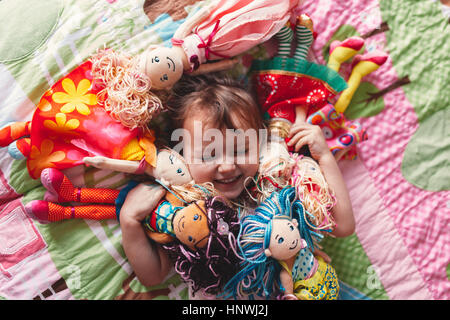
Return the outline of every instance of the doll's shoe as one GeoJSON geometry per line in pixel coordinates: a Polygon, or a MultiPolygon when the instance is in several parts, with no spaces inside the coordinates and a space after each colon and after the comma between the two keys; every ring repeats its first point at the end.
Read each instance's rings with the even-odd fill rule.
{"type": "Polygon", "coordinates": [[[26,205],[25,208],[26,213],[31,217],[42,222],[50,222],[49,219],[49,208],[48,204],[50,204],[46,201],[40,200],[33,200],[26,205]]]}
{"type": "Polygon", "coordinates": [[[55,222],[67,219],[73,218],[74,211],[74,207],[64,207],[54,203],[46,201],[40,200],[33,200],[25,206],[25,210],[29,216],[33,217],[42,223],[55,222]]]}
{"type": "Polygon", "coordinates": [[[296,25],[299,26],[303,26],[311,31],[311,33],[314,33],[313,24],[313,22],[311,18],[306,14],[302,14],[297,17],[296,25]]]}
{"type": "Polygon", "coordinates": [[[74,201],[74,196],[75,188],[67,177],[60,171],[54,168],[45,168],[41,173],[41,181],[43,185],[47,190],[44,196],[44,200],[52,202],[67,202],[74,201]]]}
{"type": "Polygon", "coordinates": [[[11,157],[17,160],[23,160],[29,157],[31,149],[31,142],[30,138],[23,138],[12,142],[8,147],[8,152],[11,157]]]}
{"type": "Polygon", "coordinates": [[[344,48],[352,50],[356,53],[358,51],[363,47],[364,43],[364,39],[360,37],[356,36],[353,36],[343,41],[339,41],[337,40],[333,41],[330,45],[330,52],[329,50],[330,56],[336,48],[344,48]]]}
{"type": "Polygon", "coordinates": [[[343,91],[335,105],[335,108],[338,112],[343,113],[349,105],[352,98],[360,84],[363,77],[378,69],[382,65],[387,61],[388,55],[381,51],[376,51],[362,55],[355,56],[353,64],[353,68],[349,78],[347,82],[349,87],[343,91]]]}
{"type": "Polygon", "coordinates": [[[352,66],[354,68],[361,62],[370,62],[377,66],[370,68],[368,69],[372,70],[367,73],[369,73],[374,71],[377,69],[387,61],[388,56],[385,52],[377,50],[363,55],[359,55],[355,56],[352,66]]]}

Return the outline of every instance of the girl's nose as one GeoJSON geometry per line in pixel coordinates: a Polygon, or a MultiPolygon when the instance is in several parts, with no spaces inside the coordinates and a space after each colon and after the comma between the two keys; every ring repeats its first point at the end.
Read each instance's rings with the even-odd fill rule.
{"type": "Polygon", "coordinates": [[[225,164],[220,164],[218,168],[219,173],[225,173],[233,171],[236,169],[236,165],[233,163],[223,163],[225,164]]]}

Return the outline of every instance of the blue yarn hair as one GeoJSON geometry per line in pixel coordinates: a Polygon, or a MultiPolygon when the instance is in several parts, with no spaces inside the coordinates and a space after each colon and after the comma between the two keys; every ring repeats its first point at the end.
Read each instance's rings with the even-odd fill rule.
{"type": "Polygon", "coordinates": [[[307,225],[306,220],[310,214],[305,209],[301,201],[297,199],[296,192],[294,187],[287,187],[278,192],[275,192],[258,207],[253,214],[243,217],[241,221],[241,225],[237,240],[238,252],[242,259],[241,270],[224,286],[224,291],[220,296],[224,298],[232,298],[236,299],[245,295],[251,295],[255,294],[269,299],[275,297],[283,290],[279,277],[281,267],[277,260],[265,255],[265,250],[269,245],[273,219],[296,219],[299,223],[298,227],[302,238],[306,241],[309,248],[314,252],[314,242],[321,240],[321,235],[310,229],[311,222],[307,225]]]}

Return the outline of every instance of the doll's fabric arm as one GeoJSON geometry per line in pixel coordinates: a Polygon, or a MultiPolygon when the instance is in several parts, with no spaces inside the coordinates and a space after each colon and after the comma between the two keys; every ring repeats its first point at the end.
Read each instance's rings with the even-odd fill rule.
{"type": "Polygon", "coordinates": [[[146,167],[146,163],[144,159],[140,162],[136,161],[124,160],[114,159],[101,156],[95,156],[93,157],[85,157],[83,160],[85,164],[93,166],[100,169],[104,169],[122,172],[129,173],[141,174],[148,171],[146,167]]]}
{"type": "Polygon", "coordinates": [[[223,71],[232,68],[237,62],[238,64],[238,60],[237,58],[234,58],[230,59],[225,59],[217,61],[218,62],[207,63],[200,65],[198,69],[190,73],[190,75],[195,75],[208,73],[213,72],[223,71]]]}
{"type": "Polygon", "coordinates": [[[202,8],[195,13],[192,17],[187,19],[179,26],[174,34],[173,38],[181,40],[185,38],[192,33],[192,31],[200,22],[208,17],[212,10],[213,6],[212,4],[210,5],[202,8]]]}
{"type": "Polygon", "coordinates": [[[285,289],[284,299],[289,299],[289,300],[293,299],[297,300],[297,299],[293,293],[293,289],[294,285],[293,283],[292,274],[285,269],[280,270],[280,280],[282,285],[285,289]]]}

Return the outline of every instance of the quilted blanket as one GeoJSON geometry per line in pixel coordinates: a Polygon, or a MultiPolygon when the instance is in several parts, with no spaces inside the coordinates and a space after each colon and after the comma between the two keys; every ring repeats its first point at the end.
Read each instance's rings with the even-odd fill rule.
{"type": "MultiPolygon", "coordinates": [[[[340,299],[450,299],[450,236],[449,223],[450,211],[449,128],[450,46],[449,9],[440,1],[392,0],[304,0],[301,10],[312,17],[317,35],[309,57],[320,63],[327,63],[329,43],[354,35],[364,37],[366,51],[380,49],[390,54],[388,60],[380,69],[364,78],[345,114],[350,119],[358,119],[366,129],[369,139],[358,146],[358,159],[344,160],[339,163],[349,189],[357,224],[355,234],[345,239],[324,239],[324,249],[331,257],[341,283],[340,299]]],[[[185,0],[170,1],[154,0],[2,0],[0,4],[0,127],[12,121],[29,120],[42,94],[60,78],[85,60],[99,48],[107,47],[137,53],[151,44],[169,44],[173,33],[184,20],[211,1],[185,0]]],[[[161,285],[145,288],[136,278],[121,246],[121,230],[117,221],[73,220],[43,225],[27,216],[23,207],[32,200],[42,199],[45,190],[40,182],[29,177],[25,161],[13,160],[8,154],[6,147],[0,150],[0,299],[189,299],[188,288],[173,270],[161,285]]],[[[119,188],[126,183],[128,177],[119,173],[80,166],[65,171],[76,186],[119,188]]],[[[241,56],[242,63],[232,73],[245,79],[251,58],[266,55],[266,48],[262,45],[241,56]]],[[[344,67],[341,74],[346,78],[349,70],[344,67]]]]}

